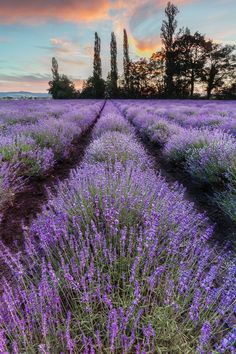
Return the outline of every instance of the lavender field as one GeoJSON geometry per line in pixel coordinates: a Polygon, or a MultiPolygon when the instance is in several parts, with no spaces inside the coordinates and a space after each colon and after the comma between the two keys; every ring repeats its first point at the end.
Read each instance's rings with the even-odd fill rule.
{"type": "Polygon", "coordinates": [[[0,211],[1,217],[0,256],[1,276],[0,297],[0,353],[81,353],[85,354],[104,353],[169,354],[196,353],[203,354],[236,353],[236,265],[235,261],[236,211],[236,101],[149,100],[75,100],[49,101],[4,101],[0,107],[0,211]],[[208,218],[204,205],[197,206],[187,195],[180,173],[187,179],[189,192],[193,191],[197,204],[199,189],[209,204],[215,219],[208,218]],[[219,225],[225,227],[218,240],[215,231],[219,225]],[[19,233],[13,226],[16,210],[19,233]],[[37,188],[44,190],[43,199],[37,188]],[[31,201],[34,208],[26,209],[31,201]],[[230,235],[226,226],[230,225],[230,235]]]}

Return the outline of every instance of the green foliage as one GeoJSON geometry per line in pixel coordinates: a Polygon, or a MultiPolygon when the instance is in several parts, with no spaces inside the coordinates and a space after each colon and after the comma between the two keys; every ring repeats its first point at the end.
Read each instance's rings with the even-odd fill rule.
{"type": "Polygon", "coordinates": [[[89,77],[84,86],[80,95],[81,98],[104,98],[105,92],[105,81],[97,76],[95,77],[89,77]]]}
{"type": "Polygon", "coordinates": [[[0,155],[1,155],[3,160],[9,162],[17,161],[18,156],[24,153],[31,151],[35,148],[34,147],[30,145],[22,143],[17,143],[17,141],[14,145],[10,145],[2,146],[0,149],[0,155]]]}
{"type": "Polygon", "coordinates": [[[48,91],[52,96],[55,99],[69,99],[76,98],[78,97],[78,93],[75,88],[74,83],[65,75],[59,75],[58,79],[54,79],[49,82],[50,89],[49,87],[48,91]]]}

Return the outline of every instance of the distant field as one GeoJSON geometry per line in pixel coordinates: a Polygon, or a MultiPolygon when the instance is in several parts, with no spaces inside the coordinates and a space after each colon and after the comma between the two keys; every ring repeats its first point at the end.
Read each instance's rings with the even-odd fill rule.
{"type": "Polygon", "coordinates": [[[0,211],[1,217],[0,234],[1,297],[0,318],[0,353],[186,353],[234,353],[236,334],[236,275],[235,258],[236,212],[236,101],[170,100],[106,100],[24,101],[1,101],[0,110],[0,211]]]}

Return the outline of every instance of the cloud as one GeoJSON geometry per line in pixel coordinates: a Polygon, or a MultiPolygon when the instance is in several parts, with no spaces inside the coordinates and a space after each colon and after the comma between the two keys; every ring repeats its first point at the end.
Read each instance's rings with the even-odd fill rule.
{"type": "Polygon", "coordinates": [[[85,55],[90,57],[93,56],[94,49],[92,45],[86,45],[84,48],[84,53],[85,55]]]}
{"type": "Polygon", "coordinates": [[[60,38],[51,38],[50,42],[51,44],[51,50],[58,53],[65,53],[76,54],[77,51],[78,53],[78,43],[75,43],[71,41],[60,38]]]}
{"type": "MultiPolygon", "coordinates": [[[[2,23],[12,24],[10,23],[36,24],[53,20],[68,22],[91,22],[99,20],[104,20],[113,18],[114,15],[122,13],[122,15],[128,16],[133,15],[138,8],[137,21],[139,16],[143,20],[148,13],[150,14],[166,5],[167,1],[165,0],[133,0],[131,3],[124,0],[49,0],[0,0],[0,19],[2,23]]],[[[197,1],[198,0],[175,0],[176,5],[197,1]]]]}
{"type": "Polygon", "coordinates": [[[37,74],[21,75],[14,75],[0,74],[0,81],[5,81],[10,82],[8,81],[17,82],[25,82],[25,81],[34,83],[35,82],[41,82],[46,80],[50,80],[50,75],[46,74],[41,74],[35,73],[37,74]]]}
{"type": "Polygon", "coordinates": [[[84,60],[80,59],[66,58],[64,58],[60,60],[66,64],[72,65],[75,66],[83,66],[87,64],[84,60]]]}
{"type": "Polygon", "coordinates": [[[61,21],[69,21],[74,22],[102,20],[109,16],[109,10],[117,6],[114,2],[107,0],[55,0],[20,0],[0,0],[0,18],[2,23],[26,23],[31,24],[44,22],[53,19],[61,21]]]}
{"type": "Polygon", "coordinates": [[[21,91],[23,90],[35,92],[46,92],[48,87],[48,82],[50,79],[50,75],[46,74],[42,74],[35,73],[27,75],[14,74],[10,75],[4,74],[0,74],[0,90],[3,91],[21,91]]]}
{"type": "Polygon", "coordinates": [[[132,40],[138,52],[138,54],[142,55],[150,55],[158,50],[160,50],[161,46],[161,40],[157,38],[141,39],[135,39],[134,36],[132,40]]]}
{"type": "MultiPolygon", "coordinates": [[[[164,17],[164,9],[167,3],[167,0],[134,0],[127,5],[127,0],[119,0],[119,8],[123,11],[122,15],[118,14],[114,23],[115,30],[119,33],[122,33],[122,28],[126,28],[129,36],[131,46],[135,52],[140,56],[144,55],[148,56],[161,47],[160,32],[161,24],[164,17]]],[[[174,3],[177,6],[195,2],[196,0],[175,0],[174,3]]]]}
{"type": "MultiPolygon", "coordinates": [[[[14,75],[0,74],[0,91],[20,91],[25,90],[33,92],[46,92],[48,88],[48,83],[51,79],[50,75],[46,74],[42,74],[34,73],[33,74],[25,75],[14,75]]],[[[81,89],[83,84],[83,80],[79,78],[74,78],[70,77],[70,79],[74,82],[75,86],[77,89],[81,89]]]]}

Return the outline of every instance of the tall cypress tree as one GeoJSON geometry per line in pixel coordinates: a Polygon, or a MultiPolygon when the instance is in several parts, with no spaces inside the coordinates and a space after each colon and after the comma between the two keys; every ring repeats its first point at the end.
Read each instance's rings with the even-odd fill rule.
{"type": "Polygon", "coordinates": [[[100,54],[101,46],[101,41],[96,31],[95,33],[95,37],[94,50],[94,54],[93,71],[93,77],[95,78],[99,78],[99,80],[102,76],[101,58],[100,54]]]}
{"type": "Polygon", "coordinates": [[[59,80],[59,74],[58,67],[58,63],[55,57],[53,57],[52,60],[52,67],[51,71],[52,69],[53,80],[55,81],[59,80]]]}
{"type": "Polygon", "coordinates": [[[88,79],[87,82],[87,87],[86,91],[88,92],[88,96],[98,98],[102,98],[104,97],[105,85],[104,81],[102,78],[102,69],[100,52],[101,50],[101,42],[100,38],[97,33],[98,32],[95,32],[94,53],[93,72],[93,76],[88,79]]]}
{"type": "Polygon", "coordinates": [[[126,90],[129,90],[130,85],[129,80],[129,67],[130,65],[129,50],[128,38],[127,33],[125,28],[123,31],[123,66],[124,74],[125,86],[126,90]]]}
{"type": "Polygon", "coordinates": [[[169,97],[173,96],[174,92],[174,81],[175,65],[173,44],[175,39],[175,32],[177,28],[177,24],[176,17],[179,11],[175,5],[170,2],[169,1],[165,10],[166,20],[163,21],[161,29],[161,36],[164,47],[165,57],[166,57],[165,70],[165,80],[166,92],[169,97]]]}
{"type": "Polygon", "coordinates": [[[110,75],[111,81],[111,96],[116,96],[117,92],[117,82],[118,78],[117,61],[117,45],[116,38],[114,32],[112,32],[111,35],[110,51],[111,55],[111,71],[110,75]]]}

